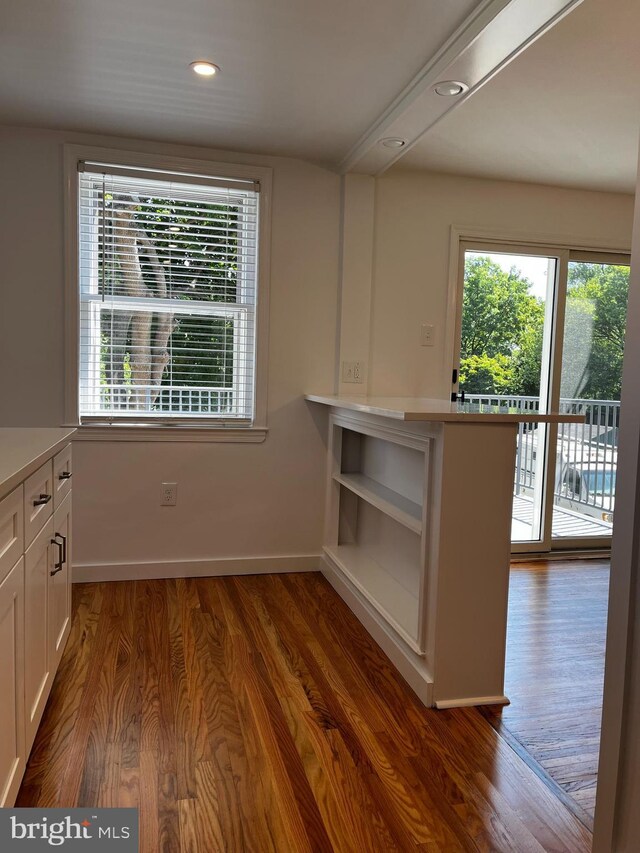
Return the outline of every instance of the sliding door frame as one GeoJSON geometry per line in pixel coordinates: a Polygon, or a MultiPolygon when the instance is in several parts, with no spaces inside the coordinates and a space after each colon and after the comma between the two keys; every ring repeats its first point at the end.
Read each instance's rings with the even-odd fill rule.
{"type": "MultiPolygon", "coordinates": [[[[451,365],[459,378],[465,251],[481,251],[556,258],[555,281],[547,291],[547,305],[551,301],[549,312],[550,321],[543,346],[543,366],[546,360],[549,366],[548,375],[541,375],[541,411],[558,411],[559,406],[569,261],[627,265],[630,261],[628,248],[587,245],[591,241],[558,239],[545,240],[539,235],[494,234],[479,230],[452,227],[451,231],[447,323],[445,334],[445,364],[451,365]]],[[[512,545],[512,554],[548,554],[553,550],[601,550],[610,548],[612,537],[552,538],[553,498],[556,465],[558,425],[550,424],[545,427],[545,453],[540,485],[543,489],[541,505],[541,539],[530,542],[517,542],[512,545]]],[[[459,384],[457,380],[451,387],[457,392],[459,384]]]]}

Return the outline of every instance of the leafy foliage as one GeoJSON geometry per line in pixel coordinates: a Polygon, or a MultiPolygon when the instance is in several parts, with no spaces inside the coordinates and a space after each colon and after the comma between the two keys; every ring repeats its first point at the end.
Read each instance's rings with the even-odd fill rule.
{"type": "MultiPolygon", "coordinates": [[[[539,394],[544,326],[544,303],[530,292],[532,284],[514,267],[508,273],[488,257],[473,256],[467,259],[465,267],[460,376],[461,385],[470,393],[505,394],[535,396],[539,394]]],[[[561,390],[561,396],[601,399],[619,399],[626,319],[629,271],[627,266],[581,263],[571,263],[569,267],[561,390]]]]}
{"type": "Polygon", "coordinates": [[[622,367],[626,326],[629,277],[628,266],[580,263],[570,265],[569,274],[565,327],[565,353],[561,388],[563,396],[575,396],[597,399],[620,400],[622,367]]]}
{"type": "Polygon", "coordinates": [[[535,393],[536,377],[539,384],[539,354],[541,350],[544,308],[540,300],[530,293],[531,283],[514,268],[507,272],[489,257],[474,257],[468,258],[465,266],[461,350],[460,380],[466,390],[471,393],[516,394],[535,393]]]}

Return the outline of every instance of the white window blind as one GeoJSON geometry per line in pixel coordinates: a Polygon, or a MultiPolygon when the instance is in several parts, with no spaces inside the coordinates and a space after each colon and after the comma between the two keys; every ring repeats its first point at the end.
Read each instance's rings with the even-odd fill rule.
{"type": "Polygon", "coordinates": [[[79,269],[80,295],[79,404],[81,421],[111,421],[146,422],[213,419],[239,424],[251,422],[254,408],[258,219],[258,187],[254,182],[203,177],[87,163],[80,164],[79,197],[79,269]]]}

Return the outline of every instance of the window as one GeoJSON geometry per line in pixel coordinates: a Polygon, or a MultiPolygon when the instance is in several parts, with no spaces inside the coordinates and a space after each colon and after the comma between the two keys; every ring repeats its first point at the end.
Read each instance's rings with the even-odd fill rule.
{"type": "Polygon", "coordinates": [[[260,183],[251,177],[214,177],[208,174],[168,171],[75,158],[78,171],[77,196],[78,232],[78,292],[77,409],[81,423],[184,424],[245,427],[256,423],[256,350],[260,207],[260,183]]]}

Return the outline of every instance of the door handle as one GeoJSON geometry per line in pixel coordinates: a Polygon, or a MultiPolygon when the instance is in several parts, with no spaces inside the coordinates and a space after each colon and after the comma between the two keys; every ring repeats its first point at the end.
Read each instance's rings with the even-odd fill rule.
{"type": "Polygon", "coordinates": [[[33,500],[33,505],[36,506],[45,505],[51,500],[52,496],[48,494],[41,493],[39,498],[33,500]]]}
{"type": "MultiPolygon", "coordinates": [[[[57,545],[59,549],[58,554],[59,559],[57,563],[54,562],[53,567],[53,571],[49,573],[52,577],[62,571],[62,567],[64,566],[64,545],[56,539],[52,539],[51,542],[52,545],[57,545]]],[[[56,532],[56,536],[58,535],[56,532]]]]}
{"type": "Polygon", "coordinates": [[[50,541],[59,548],[59,561],[54,563],[54,570],[50,572],[51,577],[61,571],[67,560],[67,537],[60,533],[56,532],[50,541]],[[58,541],[58,538],[62,539],[62,543],[58,541]]]}
{"type": "Polygon", "coordinates": [[[59,475],[58,479],[62,481],[63,480],[67,480],[71,478],[73,474],[69,471],[62,471],[59,475]]]}

